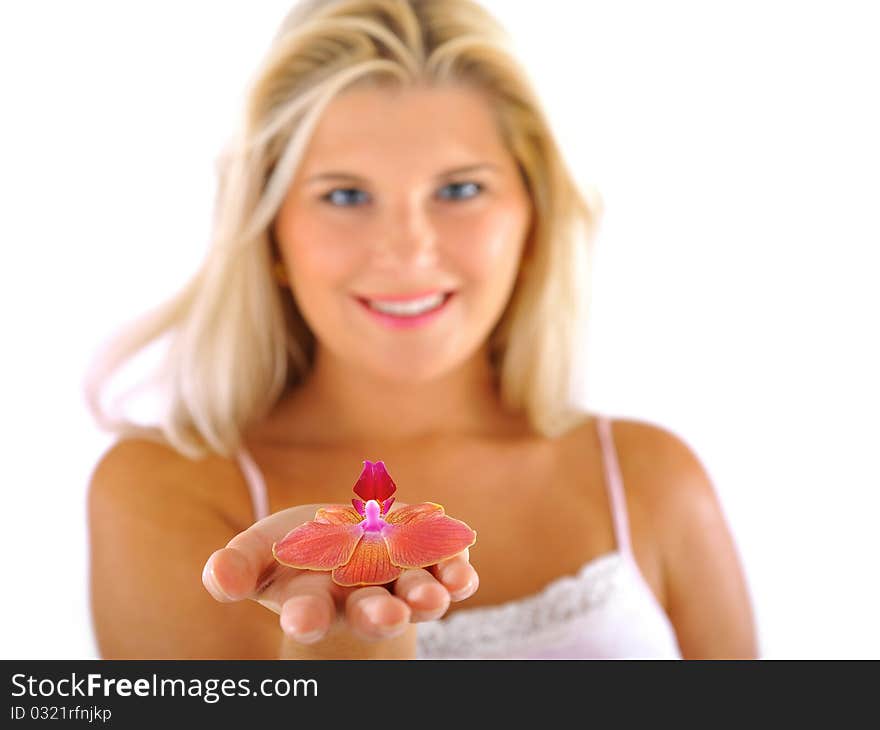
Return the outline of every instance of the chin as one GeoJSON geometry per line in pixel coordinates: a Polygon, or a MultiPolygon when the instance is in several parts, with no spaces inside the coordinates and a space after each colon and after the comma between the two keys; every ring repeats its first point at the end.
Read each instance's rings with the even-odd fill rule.
{"type": "Polygon", "coordinates": [[[457,367],[459,363],[449,363],[439,362],[436,357],[421,363],[415,358],[403,356],[397,363],[377,363],[369,369],[375,377],[387,381],[396,382],[402,385],[417,385],[426,384],[439,379],[447,375],[457,367]]]}

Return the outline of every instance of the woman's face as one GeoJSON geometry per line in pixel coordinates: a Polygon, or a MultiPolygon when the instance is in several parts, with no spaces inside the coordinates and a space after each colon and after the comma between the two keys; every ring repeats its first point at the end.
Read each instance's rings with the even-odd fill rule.
{"type": "Polygon", "coordinates": [[[503,146],[487,99],[476,90],[460,87],[420,88],[374,88],[349,90],[332,101],[319,122],[275,222],[275,234],[296,302],[319,344],[340,361],[384,378],[421,382],[446,374],[477,353],[502,313],[512,291],[531,219],[531,202],[514,160],[503,146]]]}

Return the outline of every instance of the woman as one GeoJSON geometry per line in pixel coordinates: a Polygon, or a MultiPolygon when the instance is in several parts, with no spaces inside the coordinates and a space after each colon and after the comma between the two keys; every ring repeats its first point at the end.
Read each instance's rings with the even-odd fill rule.
{"type": "Polygon", "coordinates": [[[188,288],[107,351],[92,376],[89,398],[100,420],[123,436],[98,463],[89,489],[93,614],[103,657],[323,658],[465,656],[752,657],[757,651],[749,600],[734,546],[706,472],[684,442],[659,426],[580,412],[568,402],[579,253],[595,229],[598,207],[584,201],[565,166],[539,105],[495,20],[470,0],[357,0],[310,2],[297,6],[284,22],[250,90],[243,124],[222,165],[212,250],[188,288]],[[437,501],[480,535],[474,548],[426,569],[409,569],[388,585],[342,588],[323,572],[280,567],[271,546],[325,504],[347,502],[364,460],[384,460],[406,503],[437,501]],[[102,411],[99,388],[116,366],[163,334],[171,341],[159,380],[168,390],[168,413],[155,430],[138,429],[102,411]]]}

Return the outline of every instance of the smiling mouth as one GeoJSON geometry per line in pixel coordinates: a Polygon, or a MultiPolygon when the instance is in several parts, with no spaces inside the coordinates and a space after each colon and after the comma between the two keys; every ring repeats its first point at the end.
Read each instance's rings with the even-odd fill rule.
{"type": "Polygon", "coordinates": [[[412,318],[431,313],[442,308],[454,292],[436,292],[412,298],[386,297],[376,298],[356,297],[364,306],[377,313],[404,318],[412,318]]]}

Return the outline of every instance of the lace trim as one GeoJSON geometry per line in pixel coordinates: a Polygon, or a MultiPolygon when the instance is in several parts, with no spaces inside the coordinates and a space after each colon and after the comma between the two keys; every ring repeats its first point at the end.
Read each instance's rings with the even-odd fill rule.
{"type": "Polygon", "coordinates": [[[418,656],[422,658],[443,657],[473,657],[502,652],[508,654],[512,651],[526,651],[533,647],[544,647],[563,637],[573,621],[606,601],[617,584],[624,558],[618,549],[587,562],[575,575],[564,576],[553,581],[536,594],[499,605],[459,609],[443,619],[417,624],[418,656]]]}

